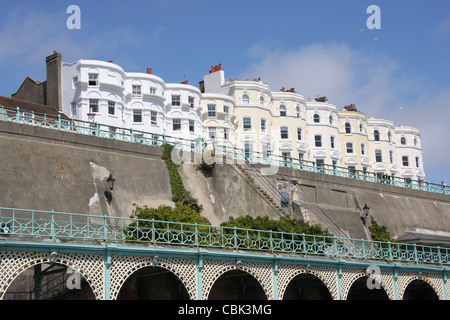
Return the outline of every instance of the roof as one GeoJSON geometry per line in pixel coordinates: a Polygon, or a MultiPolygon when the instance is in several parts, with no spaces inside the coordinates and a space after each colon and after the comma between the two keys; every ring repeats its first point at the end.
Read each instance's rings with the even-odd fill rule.
{"type": "Polygon", "coordinates": [[[22,100],[0,96],[0,105],[6,108],[15,110],[18,106],[21,111],[29,111],[38,114],[45,114],[49,116],[57,117],[59,114],[63,118],[70,119],[68,116],[61,112],[56,108],[52,106],[49,106],[22,100]]]}
{"type": "Polygon", "coordinates": [[[396,242],[409,243],[414,243],[424,245],[436,246],[449,247],[450,245],[450,236],[443,235],[437,234],[424,233],[414,232],[406,232],[399,236],[395,240],[396,242]]]}

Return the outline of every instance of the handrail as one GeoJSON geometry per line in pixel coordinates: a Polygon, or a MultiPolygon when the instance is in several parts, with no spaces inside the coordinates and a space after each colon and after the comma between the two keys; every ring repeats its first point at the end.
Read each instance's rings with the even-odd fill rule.
{"type": "MultiPolygon", "coordinates": [[[[21,112],[19,108],[15,110],[9,109],[1,106],[0,111],[0,121],[12,122],[47,128],[110,139],[155,146],[160,146],[166,143],[176,146],[184,151],[190,152],[194,151],[198,152],[203,150],[201,141],[206,140],[200,137],[194,140],[168,136],[164,134],[158,134],[126,128],[115,127],[98,123],[94,123],[78,120],[71,119],[71,120],[62,119],[61,116],[53,117],[46,115],[39,115],[32,112],[21,112]]],[[[412,189],[444,194],[450,194],[450,188],[443,184],[438,184],[419,180],[415,180],[394,176],[380,175],[374,172],[355,170],[351,170],[347,168],[338,166],[324,164],[319,166],[314,162],[291,157],[290,159],[274,155],[266,156],[261,153],[253,151],[250,156],[242,158],[237,156],[236,147],[233,152],[222,153],[222,155],[231,156],[235,160],[248,161],[251,163],[258,163],[266,165],[272,165],[280,167],[287,167],[302,170],[374,182],[412,189]]],[[[221,154],[219,149],[217,156],[221,154]]]]}
{"type": "Polygon", "coordinates": [[[247,157],[242,150],[238,149],[234,144],[227,140],[225,140],[225,146],[223,145],[214,146],[214,151],[216,155],[228,156],[228,152],[224,153],[222,152],[224,146],[228,150],[230,147],[233,151],[234,158],[243,159],[242,163],[245,167],[247,171],[253,172],[252,178],[256,180],[259,183],[261,187],[265,188],[265,191],[270,193],[273,200],[280,204],[278,207],[281,207],[281,202],[282,196],[281,192],[274,186],[270,182],[264,174],[262,174],[258,167],[254,164],[262,163],[259,161],[251,161],[255,159],[250,158],[252,157],[247,157]]]}
{"type": "Polygon", "coordinates": [[[113,217],[71,213],[8,208],[0,208],[0,236],[5,237],[11,236],[22,237],[59,239],[85,241],[98,241],[128,243],[149,243],[155,245],[175,245],[179,246],[217,248],[232,250],[247,250],[294,254],[328,256],[326,257],[409,262],[440,265],[450,265],[450,249],[438,247],[403,243],[386,242],[319,235],[298,234],[272,231],[163,221],[147,220],[132,218],[113,217]]]}
{"type": "Polygon", "coordinates": [[[345,238],[346,236],[344,232],[320,207],[317,203],[304,203],[300,205],[299,204],[300,208],[305,207],[309,207],[313,206],[319,210],[323,218],[324,216],[326,221],[327,222],[322,221],[325,223],[329,226],[331,226],[341,234],[341,238],[345,238]]]}

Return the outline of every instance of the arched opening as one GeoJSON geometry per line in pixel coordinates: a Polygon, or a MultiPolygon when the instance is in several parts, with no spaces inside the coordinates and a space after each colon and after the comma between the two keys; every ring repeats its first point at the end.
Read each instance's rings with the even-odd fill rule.
{"type": "Polygon", "coordinates": [[[439,300],[439,299],[436,293],[430,285],[426,282],[425,281],[416,279],[411,282],[406,288],[403,296],[403,300],[439,300]]]}
{"type": "Polygon", "coordinates": [[[282,300],[332,300],[332,297],[328,289],[324,283],[317,277],[313,275],[309,274],[301,274],[292,279],[287,287],[282,300]]]}
{"type": "Polygon", "coordinates": [[[186,288],[178,277],[170,271],[159,267],[146,267],[136,271],[126,280],[121,289],[118,296],[118,300],[189,300],[190,298],[186,288]]]}
{"type": "Polygon", "coordinates": [[[207,300],[266,300],[267,298],[263,289],[259,282],[251,275],[244,271],[238,270],[232,270],[223,274],[217,279],[212,287],[207,300]]]}
{"type": "Polygon", "coordinates": [[[361,277],[354,282],[351,287],[348,293],[347,300],[390,300],[387,294],[381,285],[377,288],[377,287],[370,289],[367,284],[367,280],[365,277],[361,277]]]}
{"type": "Polygon", "coordinates": [[[3,298],[5,300],[95,300],[95,295],[89,284],[76,268],[56,263],[42,263],[33,266],[25,270],[14,279],[8,288],[3,298]]]}

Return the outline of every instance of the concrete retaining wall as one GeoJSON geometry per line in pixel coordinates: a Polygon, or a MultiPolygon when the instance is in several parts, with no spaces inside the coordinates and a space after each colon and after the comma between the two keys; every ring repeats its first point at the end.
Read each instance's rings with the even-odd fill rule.
{"type": "MultiPolygon", "coordinates": [[[[127,217],[132,213],[133,203],[143,206],[156,207],[162,204],[173,205],[168,173],[165,165],[161,158],[161,148],[112,140],[7,122],[0,122],[0,206],[6,207],[127,217]],[[105,200],[104,192],[107,188],[106,181],[110,173],[116,178],[112,204],[108,205],[105,200]]],[[[284,179],[289,183],[297,182],[299,186],[295,201],[299,204],[311,204],[319,209],[351,237],[368,238],[367,228],[361,224],[360,215],[365,202],[371,208],[370,212],[380,224],[388,227],[394,237],[409,231],[424,231],[450,235],[450,196],[333,176],[284,168],[280,168],[277,175],[267,176],[274,186],[284,179]]],[[[211,174],[206,174],[193,165],[180,165],[180,172],[186,186],[204,207],[203,214],[214,224],[220,224],[232,216],[247,215],[268,215],[274,219],[280,216],[255,190],[254,186],[235,165],[216,165],[211,174]]]]}

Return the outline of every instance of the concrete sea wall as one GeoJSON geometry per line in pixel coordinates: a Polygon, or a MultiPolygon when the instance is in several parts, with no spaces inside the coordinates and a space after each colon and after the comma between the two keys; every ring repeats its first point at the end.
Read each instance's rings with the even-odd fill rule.
{"type": "MultiPolygon", "coordinates": [[[[161,158],[162,148],[136,144],[7,122],[0,122],[0,206],[5,207],[78,213],[124,217],[129,217],[132,212],[134,203],[143,206],[156,207],[163,204],[173,205],[169,177],[165,164],[161,158]],[[107,204],[104,194],[107,189],[106,180],[111,173],[116,180],[112,204],[107,204]]],[[[369,182],[280,167],[277,173],[266,177],[273,186],[288,185],[294,190],[291,199],[304,216],[305,212],[324,216],[348,236],[358,238],[369,238],[367,228],[362,224],[360,218],[365,202],[370,208],[370,212],[380,224],[388,227],[394,238],[410,231],[446,236],[450,235],[450,196],[369,182]]],[[[250,215],[268,215],[274,219],[280,215],[257,190],[254,184],[234,165],[216,165],[213,171],[207,174],[194,165],[181,165],[179,169],[186,188],[200,201],[204,209],[202,214],[215,225],[225,221],[231,216],[250,215]]]]}

